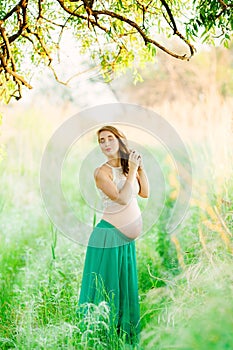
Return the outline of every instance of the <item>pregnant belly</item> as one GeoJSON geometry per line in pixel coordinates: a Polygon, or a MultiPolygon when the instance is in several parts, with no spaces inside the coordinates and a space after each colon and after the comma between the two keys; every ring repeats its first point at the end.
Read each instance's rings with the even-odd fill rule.
{"type": "Polygon", "coordinates": [[[120,230],[124,234],[128,237],[134,239],[140,235],[142,231],[142,219],[140,209],[137,202],[137,198],[133,198],[131,202],[127,206],[123,206],[117,203],[106,208],[103,214],[103,219],[109,222],[120,230]]]}

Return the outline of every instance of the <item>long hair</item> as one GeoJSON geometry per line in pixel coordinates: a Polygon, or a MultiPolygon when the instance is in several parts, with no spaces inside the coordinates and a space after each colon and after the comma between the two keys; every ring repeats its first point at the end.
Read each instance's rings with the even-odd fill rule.
{"type": "Polygon", "coordinates": [[[116,128],[112,126],[108,125],[102,127],[97,131],[98,141],[99,143],[100,141],[100,139],[99,139],[101,131],[108,131],[114,134],[117,139],[118,139],[119,143],[119,156],[122,169],[124,175],[128,174],[129,169],[128,162],[129,154],[130,152],[128,148],[127,140],[124,134],[116,128]]]}

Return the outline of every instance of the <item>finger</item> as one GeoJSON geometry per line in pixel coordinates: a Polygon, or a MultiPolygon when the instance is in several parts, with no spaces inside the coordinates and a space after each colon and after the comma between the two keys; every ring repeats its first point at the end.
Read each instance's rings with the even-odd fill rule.
{"type": "Polygon", "coordinates": [[[138,154],[137,155],[136,151],[135,151],[130,154],[130,158],[132,159],[135,158],[133,159],[137,158],[138,154]]]}

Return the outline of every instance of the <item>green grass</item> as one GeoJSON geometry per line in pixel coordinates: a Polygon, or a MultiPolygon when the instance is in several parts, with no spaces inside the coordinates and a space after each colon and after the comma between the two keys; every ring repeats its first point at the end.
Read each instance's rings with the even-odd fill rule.
{"type": "MultiPolygon", "coordinates": [[[[57,231],[45,213],[39,191],[38,176],[42,146],[46,141],[48,130],[38,123],[29,122],[28,116],[21,116],[17,122],[18,133],[23,132],[23,137],[9,139],[6,145],[7,156],[0,163],[1,182],[0,187],[1,196],[0,203],[1,216],[0,227],[0,274],[1,278],[0,299],[1,304],[0,327],[0,348],[24,350],[39,349],[127,349],[124,340],[110,334],[108,319],[108,307],[104,303],[93,307],[85,326],[76,315],[76,311],[85,253],[85,248],[67,239],[57,231]],[[39,143],[32,138],[31,133],[38,129],[39,143]]],[[[232,236],[225,232],[228,241],[218,227],[216,232],[207,227],[203,221],[207,219],[219,225],[219,219],[209,215],[208,210],[192,202],[185,220],[175,233],[176,241],[166,233],[165,224],[175,202],[170,195],[173,189],[172,184],[167,187],[167,196],[162,214],[158,221],[143,238],[137,241],[137,255],[142,327],[140,349],[227,350],[233,349],[232,270],[232,236]]],[[[197,176],[199,164],[193,158],[195,190],[192,198],[200,200],[211,208],[217,207],[220,215],[228,229],[232,232],[233,192],[232,178],[223,179],[215,194],[212,190],[215,183],[210,179],[206,180],[197,176]],[[199,182],[206,185],[206,197],[198,191],[199,182]]],[[[72,191],[73,181],[64,182],[64,189],[74,208],[81,208],[79,214],[84,221],[90,216],[90,209],[86,210],[82,198],[79,202],[72,191]]],[[[160,150],[155,150],[167,180],[172,170],[160,150]]],[[[192,145],[194,154],[196,146],[192,145]]],[[[66,179],[70,179],[67,172],[66,179]]]]}

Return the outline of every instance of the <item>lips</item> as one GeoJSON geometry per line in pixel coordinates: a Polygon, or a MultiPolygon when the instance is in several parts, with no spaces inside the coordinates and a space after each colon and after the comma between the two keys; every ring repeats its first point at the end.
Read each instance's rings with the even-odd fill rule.
{"type": "Polygon", "coordinates": [[[107,148],[105,149],[107,152],[111,151],[111,148],[107,148]]]}

